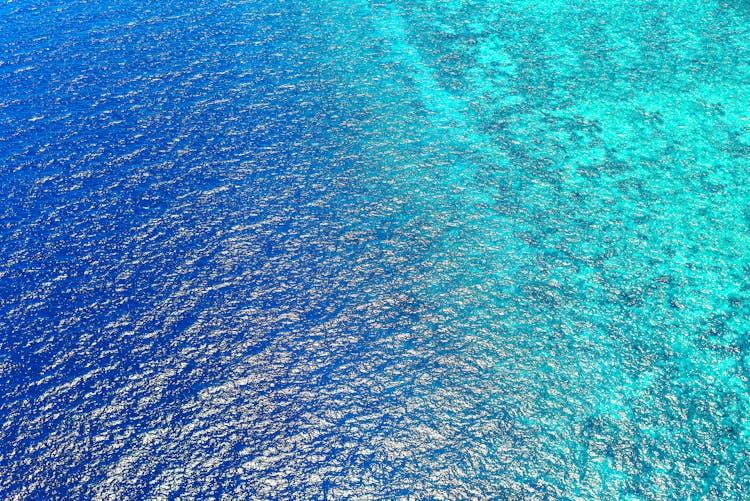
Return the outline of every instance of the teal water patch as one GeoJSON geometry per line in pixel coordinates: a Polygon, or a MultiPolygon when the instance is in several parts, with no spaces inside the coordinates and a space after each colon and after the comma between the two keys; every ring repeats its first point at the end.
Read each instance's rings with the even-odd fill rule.
{"type": "MultiPolygon", "coordinates": [[[[448,478],[472,479],[480,491],[511,496],[654,499],[699,497],[740,499],[748,486],[748,358],[750,239],[748,224],[750,129],[748,12],[737,5],[715,2],[427,2],[388,2],[358,5],[362,35],[381,41],[380,82],[399,81],[403,89],[378,94],[409,117],[388,130],[388,139],[369,144],[386,169],[403,169],[401,188],[414,208],[434,225],[432,254],[418,295],[428,295],[440,319],[424,328],[449,331],[463,359],[482,367],[483,406],[503,410],[511,430],[505,440],[491,433],[470,435],[451,452],[474,467],[456,466],[448,478]]],[[[457,376],[444,382],[448,391],[468,385],[457,376]]]]}

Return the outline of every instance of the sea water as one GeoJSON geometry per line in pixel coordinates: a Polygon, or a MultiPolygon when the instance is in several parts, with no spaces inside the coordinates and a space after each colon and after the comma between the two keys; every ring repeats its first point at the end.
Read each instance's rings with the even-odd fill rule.
{"type": "Polygon", "coordinates": [[[0,498],[25,499],[744,499],[750,488],[749,332],[750,324],[750,8],[741,0],[445,1],[224,1],[106,2],[17,0],[0,7],[0,498]]]}

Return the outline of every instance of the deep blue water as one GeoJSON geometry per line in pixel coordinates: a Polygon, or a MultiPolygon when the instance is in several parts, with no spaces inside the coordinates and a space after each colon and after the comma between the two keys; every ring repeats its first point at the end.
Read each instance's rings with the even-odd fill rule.
{"type": "Polygon", "coordinates": [[[750,209],[750,10],[741,2],[599,1],[289,1],[41,2],[19,0],[0,7],[0,499],[745,499],[750,488],[750,344],[750,209]]]}

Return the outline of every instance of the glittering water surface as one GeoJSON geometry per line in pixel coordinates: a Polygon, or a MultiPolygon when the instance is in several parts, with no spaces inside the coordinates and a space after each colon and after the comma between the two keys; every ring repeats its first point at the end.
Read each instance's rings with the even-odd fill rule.
{"type": "Polygon", "coordinates": [[[280,1],[48,2],[18,0],[0,6],[0,498],[18,499],[746,499],[750,488],[749,398],[750,254],[750,8],[741,1],[623,0],[280,1]]]}

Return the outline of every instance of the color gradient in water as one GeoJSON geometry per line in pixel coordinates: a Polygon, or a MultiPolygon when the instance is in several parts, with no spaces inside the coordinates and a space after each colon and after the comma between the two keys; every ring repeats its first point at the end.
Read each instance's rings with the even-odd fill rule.
{"type": "Polygon", "coordinates": [[[746,499],[750,488],[750,8],[742,1],[614,0],[224,1],[107,2],[18,0],[0,5],[0,493],[2,499],[746,499]]]}

